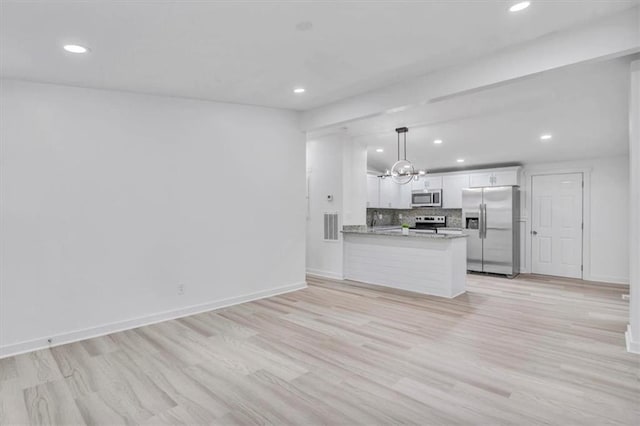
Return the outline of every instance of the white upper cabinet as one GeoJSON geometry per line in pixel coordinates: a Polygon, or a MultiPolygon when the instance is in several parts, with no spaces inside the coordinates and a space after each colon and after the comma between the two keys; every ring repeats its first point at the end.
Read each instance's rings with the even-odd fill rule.
{"type": "Polygon", "coordinates": [[[492,186],[492,173],[488,172],[486,173],[472,173],[470,176],[470,187],[483,187],[492,186]]]}
{"type": "Polygon", "coordinates": [[[381,180],[377,176],[373,175],[367,175],[367,208],[380,208],[380,186],[379,181],[381,180]]]}
{"type": "Polygon", "coordinates": [[[420,191],[425,189],[425,183],[424,179],[420,179],[416,180],[415,179],[410,182],[410,183],[406,185],[409,186],[411,191],[416,191],[420,190],[420,191]]]}
{"type": "Polygon", "coordinates": [[[390,178],[384,179],[379,178],[373,175],[367,175],[367,208],[399,209],[411,209],[411,192],[412,188],[410,184],[401,185],[397,184],[390,178]]]}
{"type": "Polygon", "coordinates": [[[385,179],[379,179],[380,187],[380,208],[399,208],[400,202],[400,185],[396,184],[390,177],[385,179]]]}
{"type": "Polygon", "coordinates": [[[470,173],[470,187],[506,186],[519,185],[519,179],[520,167],[508,168],[495,170],[470,173]]]}
{"type": "Polygon", "coordinates": [[[432,190],[441,189],[443,188],[443,180],[442,176],[425,176],[427,177],[422,177],[419,179],[424,179],[424,188],[428,190],[432,190]]]}
{"type": "Polygon", "coordinates": [[[462,208],[462,192],[463,188],[519,185],[520,166],[499,169],[483,170],[475,172],[446,174],[423,176],[404,185],[396,184],[391,178],[381,179],[374,175],[367,175],[367,208],[396,209],[411,209],[411,191],[417,191],[442,189],[442,208],[457,209],[462,208]]]}
{"type": "Polygon", "coordinates": [[[519,169],[512,169],[514,170],[497,171],[493,173],[494,178],[493,182],[493,186],[514,186],[519,185],[519,169]]]}
{"type": "Polygon", "coordinates": [[[412,190],[433,190],[442,189],[443,181],[443,176],[420,176],[417,180],[413,180],[410,185],[412,190]]]}
{"type": "Polygon", "coordinates": [[[399,185],[400,195],[398,208],[403,209],[411,209],[411,197],[412,187],[411,183],[403,185],[399,185]]]}
{"type": "Polygon", "coordinates": [[[470,176],[465,174],[459,174],[457,175],[443,175],[442,180],[443,208],[453,208],[457,209],[462,208],[462,189],[470,187],[470,176]]]}

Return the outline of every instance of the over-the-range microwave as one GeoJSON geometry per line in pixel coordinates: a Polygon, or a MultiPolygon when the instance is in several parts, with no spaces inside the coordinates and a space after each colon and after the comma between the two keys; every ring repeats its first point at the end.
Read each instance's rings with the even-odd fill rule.
{"type": "Polygon", "coordinates": [[[439,190],[418,190],[412,191],[411,201],[411,205],[413,208],[424,207],[442,207],[442,190],[438,189],[439,190]]]}

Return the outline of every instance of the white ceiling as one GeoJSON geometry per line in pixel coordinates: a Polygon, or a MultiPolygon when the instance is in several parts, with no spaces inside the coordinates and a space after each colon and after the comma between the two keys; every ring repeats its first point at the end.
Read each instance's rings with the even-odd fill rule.
{"type": "Polygon", "coordinates": [[[348,123],[346,132],[360,142],[368,145],[368,161],[370,169],[382,171],[390,167],[397,158],[396,127],[406,126],[410,129],[407,135],[408,157],[417,167],[431,170],[461,168],[507,163],[531,163],[622,155],[628,153],[628,121],[629,65],[632,56],[603,62],[579,65],[542,73],[532,77],[391,114],[383,115],[348,123]],[[546,133],[554,135],[551,141],[541,142],[539,136],[546,133]],[[432,142],[436,139],[442,139],[443,143],[437,146],[432,142]],[[462,165],[455,162],[459,158],[466,160],[462,165]],[[375,151],[379,148],[385,149],[382,154],[375,151]]]}
{"type": "Polygon", "coordinates": [[[309,2],[261,1],[228,2],[202,1],[102,1],[2,1],[0,5],[0,74],[4,77],[82,86],[144,92],[305,110],[495,51],[499,49],[608,15],[632,6],[638,1],[533,1],[530,8],[517,14],[507,12],[510,1],[380,1],[358,2],[313,1],[309,2]],[[65,43],[85,44],[93,50],[89,55],[70,55],[60,48],[65,43]],[[312,30],[300,31],[295,27],[302,22],[312,22],[312,30]],[[298,85],[306,87],[307,93],[295,96],[291,90],[298,85]]]}

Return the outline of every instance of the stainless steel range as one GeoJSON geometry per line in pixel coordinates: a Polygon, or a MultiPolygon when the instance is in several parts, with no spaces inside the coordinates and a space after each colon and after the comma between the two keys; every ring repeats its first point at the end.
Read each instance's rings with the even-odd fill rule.
{"type": "Polygon", "coordinates": [[[438,228],[442,228],[446,227],[446,216],[417,216],[415,222],[415,227],[411,228],[413,230],[428,233],[437,233],[438,228]]]}

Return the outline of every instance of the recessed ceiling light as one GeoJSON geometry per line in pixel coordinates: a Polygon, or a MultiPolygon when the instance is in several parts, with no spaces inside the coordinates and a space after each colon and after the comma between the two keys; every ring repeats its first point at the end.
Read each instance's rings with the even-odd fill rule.
{"type": "Polygon", "coordinates": [[[551,134],[544,134],[540,136],[540,139],[543,140],[549,140],[553,137],[552,136],[551,134]]]}
{"type": "Polygon", "coordinates": [[[437,139],[432,142],[435,144],[442,144],[443,141],[441,139],[437,139]]]}
{"type": "Polygon", "coordinates": [[[311,21],[302,21],[296,25],[296,29],[299,31],[308,31],[312,29],[313,25],[311,21]]]}
{"type": "Polygon", "coordinates": [[[466,160],[462,159],[457,159],[456,161],[459,163],[462,163],[466,160]]]}
{"type": "Polygon", "coordinates": [[[530,1],[522,1],[524,2],[519,2],[515,4],[512,5],[509,9],[510,12],[517,12],[525,9],[530,6],[530,1]]]}
{"type": "Polygon", "coordinates": [[[305,89],[301,87],[297,88],[296,88],[292,91],[295,92],[293,93],[300,94],[305,92],[305,89]]]}
{"type": "Polygon", "coordinates": [[[384,152],[384,149],[380,148],[376,149],[376,152],[380,152],[378,153],[384,152]]]}
{"type": "Polygon", "coordinates": [[[83,46],[73,44],[63,45],[64,50],[71,53],[81,54],[83,53],[87,53],[89,49],[83,46]]]}

